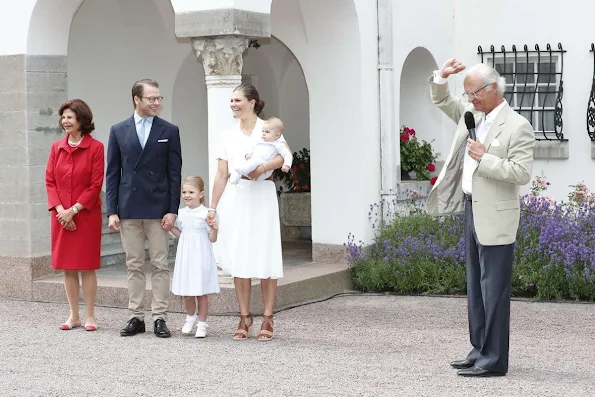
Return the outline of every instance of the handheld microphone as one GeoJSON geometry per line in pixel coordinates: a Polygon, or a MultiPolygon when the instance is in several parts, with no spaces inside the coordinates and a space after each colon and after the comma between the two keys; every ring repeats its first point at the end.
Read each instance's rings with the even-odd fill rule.
{"type": "Polygon", "coordinates": [[[472,140],[476,141],[477,140],[476,135],[476,127],[475,120],[473,114],[469,111],[467,111],[464,115],[465,123],[467,128],[469,132],[469,136],[472,140]]]}

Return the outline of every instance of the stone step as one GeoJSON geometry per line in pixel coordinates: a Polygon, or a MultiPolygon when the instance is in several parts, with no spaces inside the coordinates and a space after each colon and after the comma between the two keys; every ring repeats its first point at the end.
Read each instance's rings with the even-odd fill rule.
{"type": "MultiPolygon", "coordinates": [[[[327,264],[310,262],[302,265],[284,267],[284,278],[279,280],[276,308],[281,309],[293,306],[302,303],[323,299],[352,289],[352,284],[350,270],[346,264],[327,264]]],[[[114,271],[98,271],[97,306],[103,306],[127,308],[128,302],[127,281],[124,273],[120,274],[114,271]]],[[[62,274],[50,278],[34,281],[33,296],[35,301],[56,302],[67,302],[64,291],[62,274]]],[[[209,296],[210,314],[237,312],[238,310],[233,284],[224,283],[220,281],[221,293],[209,296]]],[[[259,280],[254,280],[251,297],[251,309],[254,314],[263,313],[263,304],[259,280]]],[[[183,298],[170,294],[170,312],[184,312],[183,298]]],[[[145,307],[150,308],[151,296],[150,274],[148,274],[145,307]]],[[[81,292],[81,304],[83,300],[81,292]]]]}
{"type": "Polygon", "coordinates": [[[119,232],[115,232],[110,229],[106,227],[105,227],[103,228],[102,229],[102,238],[101,242],[102,246],[104,245],[117,244],[121,244],[121,237],[119,232]]]}
{"type": "Polygon", "coordinates": [[[101,254],[101,268],[109,266],[113,266],[125,263],[125,255],[122,246],[121,242],[110,244],[104,244],[102,239],[101,254]]]}

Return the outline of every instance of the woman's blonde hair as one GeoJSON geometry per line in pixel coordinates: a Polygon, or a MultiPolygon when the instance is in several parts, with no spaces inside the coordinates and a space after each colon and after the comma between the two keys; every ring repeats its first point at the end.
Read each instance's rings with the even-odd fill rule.
{"type": "Polygon", "coordinates": [[[183,179],[182,185],[190,185],[198,189],[198,191],[203,193],[203,197],[200,198],[200,203],[204,205],[205,204],[205,200],[204,195],[205,186],[204,182],[202,178],[198,176],[189,176],[183,179]]]}

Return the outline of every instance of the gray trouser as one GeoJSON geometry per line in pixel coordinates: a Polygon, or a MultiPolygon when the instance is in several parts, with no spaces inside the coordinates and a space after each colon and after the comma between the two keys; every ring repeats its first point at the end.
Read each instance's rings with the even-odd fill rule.
{"type": "Polygon", "coordinates": [[[473,347],[467,358],[483,369],[506,373],[508,369],[509,353],[510,304],[511,285],[514,244],[493,246],[482,246],[478,241],[475,229],[471,201],[466,201],[465,210],[465,224],[464,229],[466,250],[468,313],[470,340],[473,347]]]}

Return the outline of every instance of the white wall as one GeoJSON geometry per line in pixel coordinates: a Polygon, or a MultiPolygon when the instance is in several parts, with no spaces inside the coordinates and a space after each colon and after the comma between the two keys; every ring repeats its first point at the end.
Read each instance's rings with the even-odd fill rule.
{"type": "Polygon", "coordinates": [[[0,9],[3,10],[0,14],[0,55],[26,54],[27,50],[27,38],[31,16],[37,0],[23,0],[16,2],[12,0],[0,0],[0,9]],[[5,11],[10,9],[10,12],[5,11]]]}
{"type": "MultiPolygon", "coordinates": [[[[474,0],[459,0],[460,5],[455,15],[457,33],[453,55],[459,57],[469,65],[480,62],[480,58],[477,54],[477,48],[480,44],[485,52],[492,44],[498,49],[504,44],[509,51],[514,43],[521,50],[525,43],[532,49],[537,44],[544,50],[548,42],[556,49],[559,41],[567,51],[564,55],[564,85],[563,108],[564,136],[569,139],[570,156],[568,160],[535,161],[533,174],[538,175],[543,171],[551,184],[548,193],[558,200],[567,199],[567,195],[570,190],[569,185],[584,181],[595,190],[595,179],[592,175],[594,162],[591,158],[591,145],[587,133],[585,120],[593,73],[593,54],[589,52],[591,43],[594,39],[587,27],[592,26],[592,17],[595,12],[595,2],[562,2],[551,0],[527,0],[522,2],[510,0],[503,0],[489,10],[476,6],[474,0]],[[494,21],[495,28],[490,28],[490,21],[494,21]],[[486,18],[486,13],[492,13],[492,18],[486,18]]],[[[463,84],[460,78],[457,84],[463,84]]]]}
{"type": "Polygon", "coordinates": [[[369,205],[379,201],[380,177],[380,149],[378,126],[377,67],[375,3],[368,1],[357,1],[357,8],[353,0],[328,0],[323,3],[310,0],[295,0],[286,2],[274,1],[271,12],[272,33],[291,49],[301,63],[308,86],[310,99],[310,134],[312,177],[312,238],[315,243],[343,244],[350,232],[365,241],[371,241],[373,233],[368,217],[369,205]]]}
{"type": "MultiPolygon", "coordinates": [[[[444,160],[448,154],[454,131],[454,124],[433,106],[428,106],[430,95],[427,80],[432,71],[430,56],[439,67],[445,60],[454,56],[455,30],[453,20],[453,1],[438,2],[429,0],[421,0],[414,2],[402,0],[393,0],[393,41],[395,84],[395,109],[398,129],[405,124],[415,129],[423,139],[435,138],[434,149],[441,154],[438,160],[444,160]],[[409,97],[409,93],[415,96],[415,104],[409,97]],[[430,54],[422,52],[418,47],[425,48],[430,54]],[[416,104],[420,107],[415,111],[416,104]],[[407,59],[411,54],[412,58],[407,59]]],[[[458,86],[453,83],[450,88],[457,94],[458,86]]]]}
{"type": "Polygon", "coordinates": [[[308,90],[301,66],[291,51],[280,41],[276,37],[258,40],[262,47],[248,49],[244,56],[244,75],[255,76],[255,84],[266,105],[260,117],[268,118],[273,116],[278,117],[283,121],[285,128],[285,137],[293,151],[298,151],[304,148],[310,149],[310,127],[308,90]]]}

